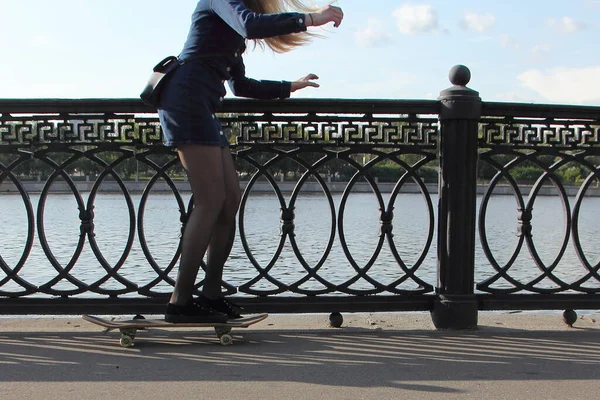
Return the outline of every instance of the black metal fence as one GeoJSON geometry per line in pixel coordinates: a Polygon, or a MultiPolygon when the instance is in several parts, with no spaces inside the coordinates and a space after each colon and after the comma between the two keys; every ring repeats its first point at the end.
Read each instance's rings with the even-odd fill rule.
{"type": "MultiPolygon", "coordinates": [[[[483,103],[477,93],[466,87],[471,75],[464,66],[451,70],[452,88],[442,92],[439,101],[367,101],[349,100],[225,101],[222,117],[245,189],[239,214],[239,239],[244,256],[232,258],[227,265],[243,276],[223,283],[225,293],[233,294],[250,312],[431,311],[434,323],[441,328],[469,328],[477,325],[477,310],[506,309],[587,309],[600,307],[600,258],[581,239],[590,233],[580,228],[592,192],[600,180],[600,107],[483,103]],[[367,257],[357,257],[345,224],[347,204],[360,191],[368,190],[379,209],[373,252],[367,257]],[[274,253],[265,255],[248,241],[247,224],[257,188],[268,188],[280,219],[279,234],[270,240],[274,253]],[[533,233],[545,235],[535,230],[534,207],[541,192],[550,186],[564,207],[555,228],[559,235],[559,250],[550,262],[540,255],[533,233]],[[490,205],[501,187],[516,199],[515,244],[508,257],[498,257],[492,245],[494,231],[487,221],[490,205]],[[312,222],[326,225],[319,251],[305,247],[297,233],[300,198],[310,188],[317,191],[329,210],[326,218],[312,222]],[[410,210],[395,207],[403,192],[416,192],[426,215],[418,229],[422,236],[422,249],[407,260],[402,241],[403,218],[410,210]],[[567,246],[575,250],[579,265],[563,259],[567,246]],[[572,272],[566,277],[555,272],[566,265],[572,272]],[[387,266],[385,277],[375,271],[382,262],[387,266]],[[536,273],[522,274],[519,269],[533,267],[536,273]],[[476,244],[484,253],[476,264],[476,244]],[[577,189],[574,203],[566,191],[577,189]],[[477,187],[484,189],[478,201],[477,187]],[[528,262],[520,260],[528,250],[528,262]]],[[[137,100],[0,100],[0,192],[0,209],[0,314],[108,314],[161,313],[174,280],[179,253],[177,237],[168,251],[159,239],[164,232],[147,226],[148,204],[160,188],[171,196],[181,228],[185,225],[192,202],[185,194],[187,186],[175,153],[161,145],[160,125],[154,112],[137,100]],[[66,193],[78,215],[78,232],[57,239],[46,226],[50,211],[55,215],[65,211],[50,208],[56,192],[66,193]],[[97,200],[107,188],[122,203],[123,215],[98,218],[97,200]],[[114,235],[99,234],[98,224],[120,224],[114,235]],[[22,228],[21,236],[11,233],[16,225],[22,228]],[[142,193],[133,195],[132,180],[142,193]],[[140,265],[132,268],[134,252],[140,265]]]]}

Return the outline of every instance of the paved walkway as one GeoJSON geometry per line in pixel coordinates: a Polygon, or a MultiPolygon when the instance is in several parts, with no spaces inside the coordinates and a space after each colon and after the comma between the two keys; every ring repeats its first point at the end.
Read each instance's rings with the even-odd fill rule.
{"type": "Polygon", "coordinates": [[[156,330],[138,333],[135,348],[125,349],[118,345],[118,333],[103,334],[99,328],[80,319],[0,319],[0,399],[64,400],[69,399],[163,399],[167,400],[204,399],[284,400],[289,399],[327,400],[336,399],[599,399],[600,392],[600,313],[581,315],[574,328],[566,327],[559,314],[548,315],[493,313],[480,314],[480,330],[464,332],[441,332],[433,329],[429,315],[421,313],[361,314],[346,315],[343,329],[327,328],[327,315],[295,316],[272,316],[253,329],[235,331],[235,346],[221,347],[209,330],[156,330]]]}

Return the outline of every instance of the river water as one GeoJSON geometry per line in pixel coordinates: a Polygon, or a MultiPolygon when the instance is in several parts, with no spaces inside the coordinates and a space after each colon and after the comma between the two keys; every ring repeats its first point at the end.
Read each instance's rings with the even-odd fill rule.
{"type": "MultiPolygon", "coordinates": [[[[250,254],[262,269],[274,261],[270,275],[285,284],[292,284],[307,275],[294,251],[289,239],[285,241],[281,255],[273,260],[280,241],[280,203],[274,195],[255,194],[250,196],[245,207],[243,224],[250,254]]],[[[348,198],[343,217],[344,238],[356,267],[363,268],[373,256],[379,240],[379,205],[375,195],[367,193],[354,193],[348,198]]],[[[173,194],[156,193],[150,196],[143,216],[144,232],[151,255],[162,270],[175,257],[181,228],[178,207],[173,194]]],[[[324,195],[306,193],[298,198],[295,211],[295,237],[300,253],[310,267],[317,265],[327,247],[332,227],[332,212],[324,195]]],[[[400,194],[394,205],[393,236],[394,245],[407,268],[412,268],[422,255],[428,236],[429,218],[426,200],[421,194],[400,194]]],[[[65,266],[70,262],[78,242],[80,229],[79,213],[74,195],[52,194],[46,200],[43,224],[50,250],[60,265],[65,266]]],[[[129,214],[124,196],[117,194],[99,194],[95,201],[95,237],[102,255],[112,267],[122,256],[129,231],[129,214]]],[[[564,238],[565,222],[562,203],[557,195],[536,198],[533,214],[533,240],[542,261],[549,266],[554,261],[564,238]]],[[[488,242],[495,258],[502,266],[510,259],[518,239],[517,206],[513,196],[492,196],[486,217],[488,242]]],[[[0,255],[11,270],[23,255],[27,232],[27,217],[22,198],[17,195],[1,195],[0,200],[0,255]]],[[[579,234],[584,254],[591,265],[597,265],[600,258],[598,239],[600,235],[600,198],[584,198],[579,225],[579,234]]],[[[342,284],[357,274],[342,247],[337,230],[329,255],[319,271],[319,276],[333,284],[342,284]]],[[[36,230],[35,244],[19,276],[34,285],[44,285],[58,274],[44,253],[36,230]]],[[[136,230],[135,243],[119,274],[141,287],[154,280],[156,275],[140,246],[136,230]]],[[[229,284],[240,286],[258,275],[240,241],[239,230],[224,278],[229,284]]],[[[389,284],[406,275],[395,259],[389,245],[386,241],[368,275],[382,284],[389,284]]],[[[87,242],[72,272],[73,276],[88,285],[105,276],[105,272],[87,242]]],[[[569,236],[568,247],[553,275],[567,283],[575,282],[588,273],[574,250],[573,241],[569,236]]],[[[525,245],[508,274],[523,284],[541,275],[525,245]]],[[[433,242],[415,275],[426,283],[436,286],[436,237],[434,231],[433,242]]],[[[484,253],[478,235],[476,253],[476,283],[496,275],[484,253]]],[[[13,281],[2,282],[6,275],[0,271],[0,289],[6,293],[19,293],[23,289],[13,281]]],[[[251,288],[259,290],[270,290],[277,286],[262,278],[251,288]]],[[[302,289],[317,290],[324,288],[322,283],[312,279],[301,285],[302,289]]],[[[351,289],[370,290],[374,285],[360,278],[351,289]]],[[[52,287],[57,290],[69,290],[75,287],[64,279],[52,287]]],[[[342,194],[333,194],[334,216],[339,213],[342,194]]],[[[413,290],[420,285],[408,278],[399,288],[413,290]]],[[[123,288],[121,284],[111,279],[101,286],[108,289],[123,288]]],[[[155,291],[170,292],[170,285],[162,283],[154,287],[155,291]]],[[[510,284],[501,278],[493,287],[510,288],[510,284]]],[[[550,280],[545,279],[535,287],[556,287],[550,280]]],[[[142,196],[133,194],[132,198],[136,213],[142,196]]],[[[39,201],[39,195],[30,195],[35,214],[39,201]]],[[[592,277],[584,286],[598,288],[600,283],[592,277]]],[[[437,206],[437,195],[431,195],[434,212],[437,206]]],[[[186,206],[190,195],[183,193],[186,206]]],[[[390,195],[383,194],[386,206],[390,195]]],[[[569,198],[571,209],[576,201],[569,198]]],[[[169,276],[175,277],[175,270],[169,276]]]]}

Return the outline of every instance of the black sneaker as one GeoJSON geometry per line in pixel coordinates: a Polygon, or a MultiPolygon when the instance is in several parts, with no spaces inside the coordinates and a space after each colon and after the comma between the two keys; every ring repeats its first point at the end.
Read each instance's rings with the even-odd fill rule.
{"type": "Polygon", "coordinates": [[[204,296],[200,296],[193,301],[201,307],[209,308],[219,313],[227,315],[229,319],[238,319],[244,317],[239,313],[243,312],[243,308],[236,305],[227,299],[223,297],[215,299],[211,299],[204,296]]]}
{"type": "Polygon", "coordinates": [[[228,315],[203,306],[194,301],[190,301],[187,305],[181,306],[169,303],[167,309],[165,316],[165,321],[172,323],[217,323],[226,322],[228,319],[228,315]]]}

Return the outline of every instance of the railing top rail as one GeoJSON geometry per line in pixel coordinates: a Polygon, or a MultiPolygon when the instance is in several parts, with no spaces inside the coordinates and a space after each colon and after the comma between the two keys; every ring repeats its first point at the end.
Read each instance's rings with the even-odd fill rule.
{"type": "MultiPolygon", "coordinates": [[[[434,114],[439,113],[439,102],[435,100],[399,100],[367,99],[309,99],[265,100],[225,99],[222,110],[223,113],[335,113],[434,114]]],[[[36,114],[41,113],[75,114],[80,113],[155,113],[154,109],[145,105],[140,99],[0,99],[0,113],[36,114]]],[[[515,117],[600,120],[600,106],[594,106],[518,103],[482,102],[482,115],[486,117],[515,117]]]]}
{"type": "Polygon", "coordinates": [[[600,121],[600,107],[594,106],[568,105],[536,104],[518,103],[484,102],[482,105],[482,115],[485,117],[511,117],[534,118],[543,118],[577,120],[589,120],[600,121]]]}
{"type": "MultiPolygon", "coordinates": [[[[221,110],[224,113],[336,113],[351,114],[355,113],[400,114],[437,114],[439,110],[438,102],[433,100],[395,100],[363,99],[359,100],[347,99],[289,99],[284,101],[278,100],[250,100],[226,99],[221,110]]],[[[27,114],[52,113],[64,114],[93,113],[155,113],[156,110],[144,104],[141,100],[135,99],[0,99],[0,113],[27,114]]]]}

